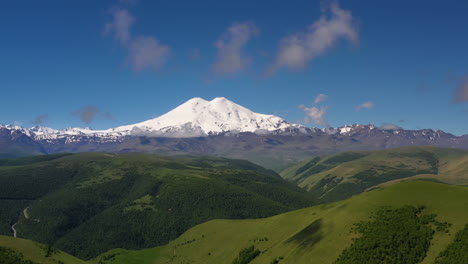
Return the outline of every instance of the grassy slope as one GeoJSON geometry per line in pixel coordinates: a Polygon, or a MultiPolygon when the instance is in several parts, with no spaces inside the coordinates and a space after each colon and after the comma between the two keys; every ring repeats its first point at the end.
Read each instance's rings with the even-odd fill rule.
{"type": "Polygon", "coordinates": [[[336,155],[317,157],[298,163],[282,171],[281,175],[286,179],[295,182],[301,187],[313,192],[328,201],[334,201],[348,197],[387,182],[396,183],[401,179],[430,178],[443,182],[459,185],[468,185],[468,151],[464,150],[429,147],[408,147],[378,151],[368,151],[341,153],[336,155]],[[310,162],[319,159],[318,162],[310,162]]]}
{"type": "Polygon", "coordinates": [[[162,263],[231,263],[241,249],[252,245],[264,252],[251,263],[269,263],[275,258],[283,255],[284,259],[279,263],[333,263],[341,252],[350,245],[353,234],[349,232],[354,223],[367,219],[370,213],[375,211],[379,207],[385,205],[395,206],[410,205],[418,206],[423,205],[427,206],[426,213],[436,213],[438,221],[446,221],[452,224],[449,234],[441,232],[436,233],[427,256],[422,263],[433,263],[438,254],[448,246],[457,231],[461,230],[468,221],[468,188],[421,181],[411,181],[397,184],[361,194],[340,202],[298,210],[264,219],[246,220],[214,220],[194,227],[175,240],[163,247],[138,251],[114,250],[102,256],[111,258],[104,263],[123,264],[139,263],[143,264],[162,263]],[[290,240],[308,226],[315,226],[316,230],[309,229],[308,235],[302,239],[290,240]],[[258,241],[266,236],[269,241],[258,241]]]}
{"type": "Polygon", "coordinates": [[[11,204],[6,214],[9,219],[0,219],[3,234],[10,234],[9,225],[16,222],[21,211],[28,205],[29,219],[21,216],[17,228],[19,236],[55,246],[81,258],[90,258],[115,247],[142,248],[165,244],[193,226],[212,219],[220,218],[237,219],[265,217],[312,205],[315,201],[310,194],[291,183],[285,181],[277,174],[246,161],[204,157],[166,157],[138,154],[118,155],[102,153],[84,153],[71,155],[44,156],[17,160],[0,160],[0,198],[21,201],[11,204]],[[29,204],[25,204],[24,200],[30,200],[29,204]]]}
{"type": "Polygon", "coordinates": [[[0,247],[6,247],[22,253],[25,259],[30,260],[43,264],[57,264],[60,260],[65,264],[85,264],[86,262],[72,256],[63,252],[58,251],[51,256],[46,258],[46,246],[32,241],[4,236],[0,236],[0,247]]]}

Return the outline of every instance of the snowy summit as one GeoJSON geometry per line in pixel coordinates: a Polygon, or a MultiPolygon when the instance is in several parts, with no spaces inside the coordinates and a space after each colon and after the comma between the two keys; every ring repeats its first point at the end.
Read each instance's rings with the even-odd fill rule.
{"type": "Polygon", "coordinates": [[[218,97],[210,101],[205,100],[197,97],[191,99],[169,112],[157,118],[131,125],[123,126],[108,130],[108,132],[119,132],[125,134],[152,134],[156,136],[161,136],[169,134],[172,136],[197,136],[212,135],[227,132],[254,132],[273,131],[285,129],[291,127],[301,127],[298,125],[289,123],[283,119],[277,116],[256,113],[223,97],[218,97]]]}
{"type": "Polygon", "coordinates": [[[20,127],[7,126],[5,127],[20,131],[36,139],[43,140],[54,140],[65,138],[67,142],[79,141],[81,137],[96,137],[101,139],[105,142],[117,141],[124,136],[143,136],[166,137],[194,137],[214,135],[226,132],[242,132],[265,133],[284,130],[288,128],[301,128],[301,125],[291,124],[279,117],[272,115],[268,115],[256,113],[223,97],[219,97],[209,101],[197,97],[191,99],[169,112],[157,118],[151,119],[140,123],[113,128],[105,130],[93,130],[89,128],[69,128],[60,130],[39,126],[28,129],[20,127]]]}

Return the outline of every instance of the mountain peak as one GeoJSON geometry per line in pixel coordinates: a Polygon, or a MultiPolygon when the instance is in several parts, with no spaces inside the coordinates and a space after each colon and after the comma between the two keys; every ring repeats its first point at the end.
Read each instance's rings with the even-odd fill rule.
{"type": "Polygon", "coordinates": [[[164,136],[175,136],[180,137],[201,136],[221,133],[230,131],[243,132],[269,131],[273,131],[290,127],[299,127],[299,125],[290,124],[280,117],[256,113],[223,97],[217,97],[210,101],[204,99],[199,97],[196,97],[189,100],[167,113],[159,117],[132,125],[115,128],[111,131],[146,134],[164,136]]]}
{"type": "Polygon", "coordinates": [[[184,104],[192,104],[207,103],[208,101],[200,97],[196,97],[192,98],[185,102],[184,104]]]}

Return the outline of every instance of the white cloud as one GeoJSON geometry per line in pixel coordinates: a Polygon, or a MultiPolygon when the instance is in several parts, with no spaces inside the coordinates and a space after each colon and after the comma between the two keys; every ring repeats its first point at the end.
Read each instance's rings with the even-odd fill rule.
{"type": "Polygon", "coordinates": [[[41,125],[42,124],[48,120],[49,116],[48,114],[43,114],[38,116],[34,119],[33,123],[37,125],[41,125]]]}
{"type": "Polygon", "coordinates": [[[230,27],[228,29],[218,41],[216,41],[215,46],[218,50],[215,62],[213,68],[215,73],[220,74],[227,74],[240,72],[246,69],[251,64],[251,59],[243,53],[243,48],[252,37],[258,33],[257,27],[250,23],[241,23],[239,24],[234,24],[230,27]]]}
{"type": "Polygon", "coordinates": [[[98,108],[92,105],[91,105],[84,107],[74,112],[73,115],[78,116],[84,123],[89,124],[95,119],[96,115],[100,112],[98,108]]]}
{"type": "Polygon", "coordinates": [[[328,106],[320,107],[316,105],[320,103],[327,100],[328,96],[324,94],[320,94],[314,99],[313,106],[311,107],[306,107],[306,106],[302,104],[298,106],[304,113],[305,115],[304,122],[307,124],[311,122],[318,125],[322,126],[329,127],[329,125],[325,118],[325,114],[326,114],[328,110],[328,106]]]}
{"type": "Polygon", "coordinates": [[[380,125],[380,129],[385,130],[397,130],[402,128],[398,126],[390,123],[384,123],[381,127],[380,125]]]}
{"type": "Polygon", "coordinates": [[[305,123],[309,123],[312,122],[318,125],[329,127],[329,125],[325,118],[325,114],[326,114],[328,110],[328,106],[322,107],[313,106],[309,108],[310,107],[305,107],[304,105],[300,105],[299,108],[303,111],[306,116],[305,119],[305,123]]]}
{"type": "Polygon", "coordinates": [[[315,97],[314,104],[317,104],[324,101],[328,99],[328,96],[324,94],[319,94],[316,98],[315,97]]]}
{"type": "Polygon", "coordinates": [[[283,38],[280,43],[279,51],[276,57],[276,62],[268,72],[273,73],[280,68],[299,69],[306,67],[313,59],[325,53],[330,48],[340,39],[345,39],[353,43],[358,43],[358,32],[351,12],[340,8],[338,1],[332,1],[330,5],[324,9],[322,16],[309,27],[306,32],[299,33],[283,38]]]}
{"type": "Polygon", "coordinates": [[[114,9],[112,12],[112,21],[105,25],[105,34],[113,33],[115,39],[119,41],[122,46],[128,51],[127,60],[134,71],[142,71],[147,69],[158,70],[166,63],[168,58],[170,55],[170,46],[162,44],[155,38],[151,36],[143,35],[132,37],[130,30],[131,25],[137,20],[125,9],[114,9]]]}
{"type": "Polygon", "coordinates": [[[104,33],[107,34],[113,33],[116,40],[120,41],[121,44],[124,45],[130,40],[130,26],[135,22],[135,18],[125,9],[116,9],[112,11],[112,21],[106,24],[105,27],[104,33]]]}
{"type": "Polygon", "coordinates": [[[16,126],[18,126],[20,127],[24,124],[22,122],[18,121],[14,121],[13,125],[16,126]]]}
{"type": "Polygon", "coordinates": [[[152,37],[146,36],[139,36],[131,41],[129,48],[129,53],[128,58],[129,62],[132,66],[135,71],[140,71],[144,70],[148,68],[155,70],[159,70],[166,62],[170,54],[170,47],[166,45],[161,44],[158,40],[152,37]]]}
{"type": "Polygon", "coordinates": [[[361,104],[356,107],[356,111],[358,111],[362,109],[370,109],[374,107],[376,105],[373,102],[369,101],[370,102],[366,102],[361,104]]]}
{"type": "Polygon", "coordinates": [[[456,91],[455,100],[458,102],[467,102],[468,100],[468,75],[464,77],[459,84],[457,89],[456,91]]]}

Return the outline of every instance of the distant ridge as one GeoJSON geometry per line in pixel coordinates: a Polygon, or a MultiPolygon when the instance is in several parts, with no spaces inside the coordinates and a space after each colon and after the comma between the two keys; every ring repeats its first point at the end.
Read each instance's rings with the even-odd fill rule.
{"type": "Polygon", "coordinates": [[[347,125],[335,128],[329,127],[323,129],[307,127],[297,124],[289,123],[278,116],[256,113],[223,97],[219,97],[209,101],[197,97],[191,99],[165,114],[159,117],[138,123],[104,130],[93,130],[89,128],[71,128],[60,130],[39,126],[28,128],[11,125],[0,125],[0,158],[8,158],[32,155],[68,152],[134,152],[155,153],[168,155],[179,154],[213,155],[248,160],[269,168],[281,169],[290,164],[315,155],[327,155],[344,151],[385,149],[398,147],[427,145],[454,148],[468,148],[468,135],[458,136],[439,130],[426,129],[416,130],[407,130],[397,127],[390,129],[369,124],[359,124],[347,125]]]}

